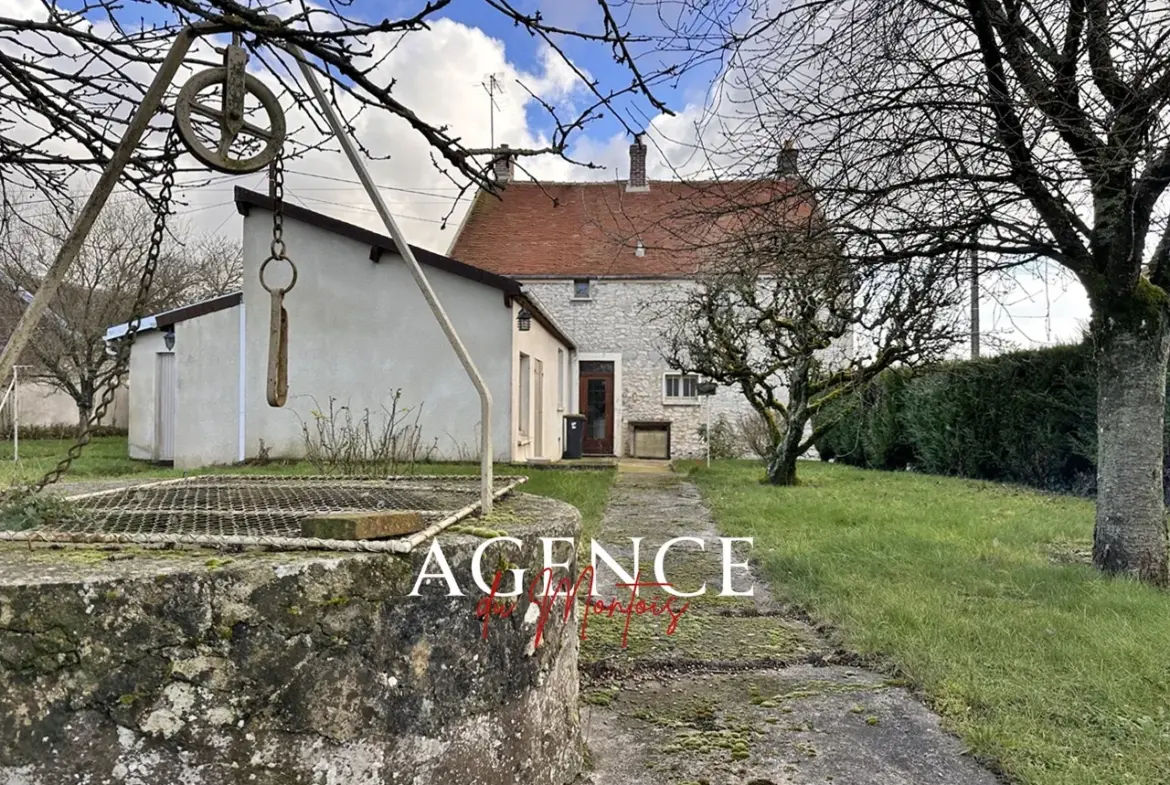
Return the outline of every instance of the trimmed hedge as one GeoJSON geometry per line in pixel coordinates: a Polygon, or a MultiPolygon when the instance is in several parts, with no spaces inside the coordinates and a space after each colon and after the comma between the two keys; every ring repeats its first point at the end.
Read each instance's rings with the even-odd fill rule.
{"type": "Polygon", "coordinates": [[[859,394],[825,408],[818,420],[838,422],[816,445],[821,457],[877,469],[904,469],[1024,484],[1045,489],[1090,493],[1095,491],[1096,419],[1096,375],[1090,346],[1081,345],[1018,352],[979,360],[942,364],[912,376],[903,369],[888,372],[859,394]]]}

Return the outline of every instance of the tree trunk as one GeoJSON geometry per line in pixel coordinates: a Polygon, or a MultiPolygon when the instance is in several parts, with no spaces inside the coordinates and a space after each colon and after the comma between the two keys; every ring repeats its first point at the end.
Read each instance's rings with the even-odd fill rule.
{"type": "Polygon", "coordinates": [[[1164,512],[1163,481],[1163,429],[1168,351],[1170,343],[1165,316],[1152,327],[1146,323],[1135,328],[1122,322],[1099,328],[1094,333],[1097,357],[1098,391],[1097,503],[1092,562],[1100,569],[1109,574],[1127,574],[1158,585],[1167,584],[1167,529],[1164,512]]]}
{"type": "Polygon", "coordinates": [[[797,484],[796,466],[805,427],[808,419],[807,410],[803,407],[789,410],[789,418],[785,432],[781,440],[775,447],[767,468],[767,480],[771,485],[788,486],[797,484]]]}
{"type": "Polygon", "coordinates": [[[93,411],[94,401],[93,384],[84,379],[80,383],[80,394],[75,400],[78,410],[78,433],[83,432],[88,421],[93,411]]]}

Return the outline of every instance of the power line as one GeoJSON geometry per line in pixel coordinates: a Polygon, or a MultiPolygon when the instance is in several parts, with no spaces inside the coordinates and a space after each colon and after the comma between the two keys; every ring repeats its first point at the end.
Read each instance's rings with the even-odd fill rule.
{"type": "MultiPolygon", "coordinates": [[[[377,214],[377,210],[371,207],[366,207],[341,203],[310,197],[302,197],[294,193],[286,187],[286,190],[300,200],[341,207],[345,209],[354,210],[373,213],[377,214]]],[[[437,224],[444,224],[442,220],[418,216],[414,216],[402,214],[396,214],[395,218],[425,222],[437,224]]]]}
{"type": "MultiPolygon", "coordinates": [[[[458,192],[464,190],[456,186],[437,188],[428,191],[424,190],[407,188],[385,185],[378,185],[378,189],[390,190],[426,196],[439,195],[439,192],[458,192]]],[[[317,174],[298,170],[289,169],[285,172],[326,180],[340,182],[357,185],[362,185],[360,181],[356,180],[317,174]]]]}

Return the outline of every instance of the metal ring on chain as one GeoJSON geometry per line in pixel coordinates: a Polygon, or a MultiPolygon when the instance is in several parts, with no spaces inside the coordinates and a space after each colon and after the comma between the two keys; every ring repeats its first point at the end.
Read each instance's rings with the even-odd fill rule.
{"type": "Polygon", "coordinates": [[[265,291],[271,294],[276,293],[284,294],[292,290],[297,283],[298,273],[297,267],[293,261],[285,255],[282,254],[278,256],[274,255],[267,257],[260,267],[259,276],[261,285],[265,291]],[[265,280],[265,275],[266,269],[270,263],[279,259],[287,262],[291,270],[292,276],[291,280],[287,286],[276,288],[270,287],[265,280]]]}

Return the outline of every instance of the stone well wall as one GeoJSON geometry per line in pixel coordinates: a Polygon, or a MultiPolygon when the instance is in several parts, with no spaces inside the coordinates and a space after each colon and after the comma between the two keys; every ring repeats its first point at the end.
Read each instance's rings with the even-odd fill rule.
{"type": "MultiPolygon", "coordinates": [[[[0,549],[0,785],[565,785],[581,771],[582,749],[577,709],[577,640],[574,620],[551,614],[540,647],[533,650],[536,615],[525,597],[512,617],[491,620],[486,640],[474,607],[483,596],[471,581],[470,562],[478,536],[444,534],[439,540],[466,597],[448,598],[444,581],[432,581],[414,598],[410,594],[427,552],[397,555],[163,553],[138,551],[0,549]]],[[[523,548],[489,549],[483,563],[487,582],[498,566],[527,568],[529,582],[543,565],[539,537],[578,536],[579,514],[566,504],[522,494],[500,505],[500,527],[524,542],[523,548]]],[[[571,560],[574,546],[560,542],[556,554],[571,560]]]]}

